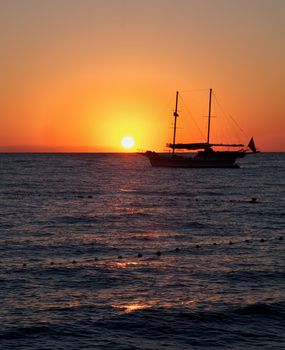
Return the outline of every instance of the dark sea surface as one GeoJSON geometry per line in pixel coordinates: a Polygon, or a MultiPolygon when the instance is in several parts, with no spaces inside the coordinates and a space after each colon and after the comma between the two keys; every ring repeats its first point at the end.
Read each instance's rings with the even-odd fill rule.
{"type": "Polygon", "coordinates": [[[246,157],[240,163],[241,169],[180,169],[152,168],[146,158],[132,154],[0,154],[0,349],[46,350],[109,349],[153,350],[158,349],[285,349],[285,153],[263,153],[246,157]],[[251,203],[251,198],[257,198],[256,203],[251,203]]]}

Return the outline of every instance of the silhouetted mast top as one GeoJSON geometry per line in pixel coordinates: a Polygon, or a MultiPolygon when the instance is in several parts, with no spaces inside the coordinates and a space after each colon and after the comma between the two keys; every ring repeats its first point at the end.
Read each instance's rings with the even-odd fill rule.
{"type": "Polygon", "coordinates": [[[211,87],[209,94],[209,106],[208,121],[208,125],[207,140],[208,145],[210,142],[210,133],[211,117],[211,103],[212,93],[212,89],[211,87]]]}
{"type": "MultiPolygon", "coordinates": [[[[176,95],[175,110],[173,114],[174,118],[174,124],[173,141],[173,145],[175,145],[176,133],[176,129],[177,117],[179,116],[178,113],[178,99],[179,93],[180,92],[176,91],[176,95]]],[[[174,156],[175,148],[173,148],[172,152],[172,156],[173,154],[174,156]]]]}

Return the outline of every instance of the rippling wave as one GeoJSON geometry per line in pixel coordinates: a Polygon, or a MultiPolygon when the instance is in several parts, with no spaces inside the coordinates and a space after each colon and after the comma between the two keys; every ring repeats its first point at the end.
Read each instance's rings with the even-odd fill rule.
{"type": "Polygon", "coordinates": [[[244,160],[240,169],[169,169],[151,168],[144,158],[137,155],[99,154],[0,154],[1,167],[0,172],[0,287],[1,309],[0,350],[18,349],[31,350],[54,349],[168,350],[209,349],[281,349],[285,347],[285,292],[284,216],[285,154],[260,154],[244,160]]]}

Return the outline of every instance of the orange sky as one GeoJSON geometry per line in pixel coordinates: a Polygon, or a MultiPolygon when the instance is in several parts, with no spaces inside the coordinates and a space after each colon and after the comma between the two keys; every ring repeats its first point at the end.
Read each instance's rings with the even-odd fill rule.
{"type": "MultiPolygon", "coordinates": [[[[171,141],[171,118],[176,90],[184,91],[213,88],[219,99],[245,132],[245,138],[254,135],[258,147],[263,151],[285,151],[285,45],[285,2],[280,0],[44,0],[0,0],[1,83],[0,90],[0,151],[123,151],[120,142],[123,135],[132,135],[136,140],[136,149],[164,150],[166,142],[171,141]]],[[[189,135],[181,117],[178,135],[182,141],[193,141],[184,139],[189,135]]],[[[191,138],[201,137],[192,130],[191,138]]]]}

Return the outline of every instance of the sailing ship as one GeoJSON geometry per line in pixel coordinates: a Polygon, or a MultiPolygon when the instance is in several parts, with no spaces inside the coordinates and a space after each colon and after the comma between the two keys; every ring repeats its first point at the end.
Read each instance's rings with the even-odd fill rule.
{"type": "Polygon", "coordinates": [[[196,143],[176,143],[176,136],[178,109],[179,91],[176,92],[175,109],[173,115],[174,119],[173,138],[173,142],[168,144],[167,147],[171,149],[171,153],[159,153],[152,151],[148,151],[141,153],[148,158],[152,166],[157,167],[193,168],[239,168],[239,165],[236,163],[237,159],[242,158],[249,154],[258,153],[252,136],[246,148],[244,144],[234,144],[210,143],[211,117],[212,91],[210,88],[209,97],[208,124],[207,129],[207,138],[206,142],[196,143]],[[188,151],[190,154],[184,155],[177,153],[178,150],[188,151]],[[219,147],[226,147],[235,150],[219,150],[219,147]]]}

